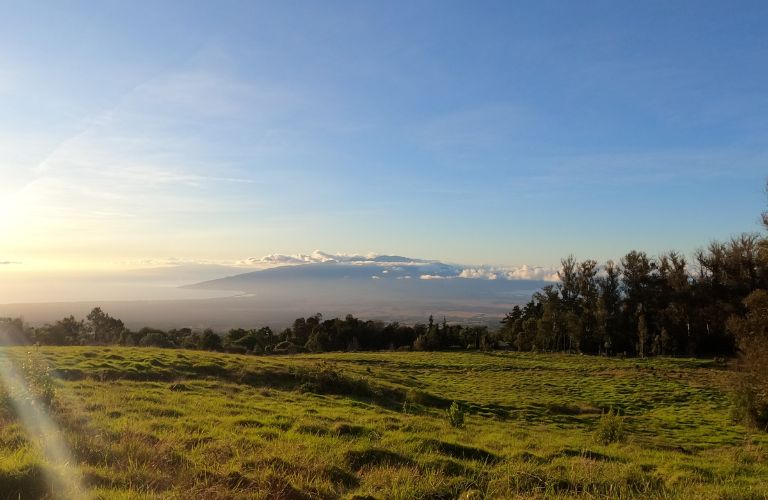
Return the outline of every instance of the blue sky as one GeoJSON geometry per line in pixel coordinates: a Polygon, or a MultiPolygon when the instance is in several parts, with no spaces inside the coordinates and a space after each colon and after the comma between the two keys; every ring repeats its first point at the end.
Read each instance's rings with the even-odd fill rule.
{"type": "Polygon", "coordinates": [[[274,253],[308,253],[315,249],[352,253],[392,253],[471,264],[553,265],[567,253],[604,260],[637,248],[654,253],[673,248],[684,252],[743,231],[758,231],[768,167],[768,4],[760,2],[61,2],[0,2],[0,231],[0,259],[37,267],[100,266],[170,257],[223,262],[274,253]]]}

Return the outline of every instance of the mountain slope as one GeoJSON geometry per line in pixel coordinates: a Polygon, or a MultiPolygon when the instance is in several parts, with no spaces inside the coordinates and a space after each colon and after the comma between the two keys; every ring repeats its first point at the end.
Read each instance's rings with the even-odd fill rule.
{"type": "Polygon", "coordinates": [[[437,300],[463,301],[488,300],[494,302],[516,303],[528,299],[533,292],[547,283],[539,280],[520,280],[463,278],[456,267],[438,262],[396,263],[361,263],[349,264],[333,262],[279,267],[246,273],[187,286],[191,289],[236,291],[257,296],[300,301],[311,299],[335,300],[342,303],[356,303],[377,301],[392,302],[416,301],[421,302],[433,302],[437,300]]]}

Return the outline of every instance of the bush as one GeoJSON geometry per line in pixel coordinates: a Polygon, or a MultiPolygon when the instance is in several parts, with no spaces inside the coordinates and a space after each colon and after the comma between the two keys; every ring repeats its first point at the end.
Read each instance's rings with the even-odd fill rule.
{"type": "Polygon", "coordinates": [[[595,437],[598,442],[602,444],[610,444],[610,443],[623,441],[625,437],[625,432],[624,417],[611,409],[607,413],[603,413],[600,418],[595,433],[595,437]]]}
{"type": "Polygon", "coordinates": [[[458,403],[455,400],[451,405],[449,409],[446,410],[446,417],[451,425],[452,427],[460,428],[464,426],[465,414],[458,403]]]}
{"type": "Polygon", "coordinates": [[[299,370],[299,375],[303,383],[302,389],[309,392],[325,393],[337,389],[342,385],[344,378],[341,371],[337,369],[334,365],[326,361],[322,361],[313,366],[299,370]]]}
{"type": "Polygon", "coordinates": [[[758,393],[757,389],[758,385],[751,380],[749,376],[741,377],[735,389],[731,395],[731,417],[736,421],[747,425],[764,429],[768,427],[768,399],[758,393]]]}
{"type": "Polygon", "coordinates": [[[768,430],[768,293],[764,290],[757,290],[748,296],[744,301],[747,311],[746,317],[732,316],[728,322],[728,329],[736,337],[740,353],[739,367],[743,375],[737,381],[733,397],[733,405],[732,415],[746,424],[754,426],[764,430],[768,430]]]}

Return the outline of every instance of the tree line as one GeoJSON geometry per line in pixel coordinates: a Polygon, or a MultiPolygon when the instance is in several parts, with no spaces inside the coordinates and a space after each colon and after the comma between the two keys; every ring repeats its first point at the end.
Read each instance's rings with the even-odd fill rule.
{"type": "Polygon", "coordinates": [[[167,330],[145,327],[135,331],[97,306],[83,320],[70,316],[40,327],[29,327],[18,318],[0,318],[0,341],[25,344],[62,345],[118,345],[200,349],[252,354],[357,350],[419,350],[511,348],[520,351],[552,351],[647,357],[659,355],[730,356],[737,352],[744,327],[735,320],[748,317],[748,298],[756,291],[768,289],[768,262],[765,239],[756,234],[744,234],[724,243],[716,242],[695,253],[691,262],[678,252],[669,252],[655,258],[639,251],[630,251],[617,263],[610,261],[600,267],[595,260],[578,261],[572,256],[562,259],[558,282],[536,292],[527,304],[513,307],[494,332],[483,326],[467,326],[435,321],[431,315],[428,322],[411,325],[359,319],[351,315],[341,318],[324,319],[321,314],[296,319],[290,327],[275,332],[269,326],[253,329],[234,328],[226,332],[185,328],[167,330]]]}
{"type": "Polygon", "coordinates": [[[491,349],[497,347],[499,339],[498,332],[490,332],[486,326],[468,326],[449,324],[444,320],[438,324],[431,315],[428,322],[411,325],[359,319],[351,315],[341,318],[324,319],[321,314],[296,319],[291,326],[276,333],[268,326],[254,329],[234,328],[222,334],[211,329],[197,330],[182,328],[167,330],[145,327],[135,331],[127,328],[122,320],[112,317],[97,306],[83,320],[70,316],[40,327],[30,327],[18,318],[0,318],[0,333],[4,344],[79,345],[116,345],[197,349],[248,354],[373,350],[437,350],[455,348],[491,349]]]}
{"type": "Polygon", "coordinates": [[[600,267],[595,260],[578,261],[572,256],[562,259],[558,283],[543,288],[524,306],[516,306],[504,318],[501,336],[521,351],[540,350],[643,357],[661,355],[731,356],[736,350],[736,336],[728,326],[730,317],[743,317],[746,312],[745,300],[751,293],[768,287],[768,261],[763,253],[765,242],[758,234],[743,234],[726,242],[713,242],[707,248],[696,251],[690,263],[682,254],[672,251],[654,258],[641,251],[629,251],[618,263],[609,261],[600,267]]]}

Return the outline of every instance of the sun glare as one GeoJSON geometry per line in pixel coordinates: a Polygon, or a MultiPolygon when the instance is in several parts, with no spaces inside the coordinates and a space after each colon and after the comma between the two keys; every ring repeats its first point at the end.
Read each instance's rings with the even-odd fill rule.
{"type": "Polygon", "coordinates": [[[43,401],[39,394],[31,387],[35,374],[29,374],[29,364],[19,369],[17,361],[8,357],[7,347],[3,346],[0,349],[0,376],[2,386],[30,440],[38,447],[46,461],[45,476],[53,491],[59,496],[74,500],[78,500],[87,498],[80,481],[80,475],[74,458],[59,427],[49,414],[47,408],[49,401],[43,401]]]}

